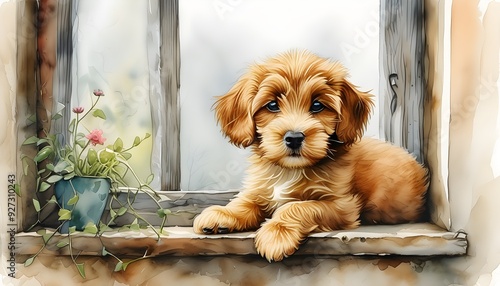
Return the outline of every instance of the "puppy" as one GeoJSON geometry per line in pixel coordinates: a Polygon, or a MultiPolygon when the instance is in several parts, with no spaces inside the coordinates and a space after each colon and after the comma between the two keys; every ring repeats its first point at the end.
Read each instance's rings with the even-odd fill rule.
{"type": "Polygon", "coordinates": [[[339,63],[326,60],[306,51],[292,51],[252,66],[246,75],[240,78],[228,93],[218,98],[215,104],[216,116],[223,132],[232,143],[240,147],[251,147],[253,152],[243,190],[227,206],[212,206],[204,210],[194,221],[194,232],[202,234],[215,234],[256,230],[255,243],[257,252],[270,261],[279,261],[295,252],[301,243],[310,233],[355,228],[361,224],[394,224],[420,221],[424,209],[425,195],[428,185],[427,171],[409,154],[403,149],[375,139],[361,138],[373,104],[371,95],[360,91],[347,80],[347,70],[339,63]]]}

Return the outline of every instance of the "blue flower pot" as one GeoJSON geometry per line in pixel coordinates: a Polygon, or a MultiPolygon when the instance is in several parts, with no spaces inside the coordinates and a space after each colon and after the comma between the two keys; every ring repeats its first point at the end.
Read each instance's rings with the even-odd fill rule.
{"type": "Polygon", "coordinates": [[[76,227],[76,230],[82,231],[89,222],[92,222],[98,226],[107,202],[111,185],[110,178],[90,177],[75,177],[70,180],[62,180],[56,183],[54,189],[55,195],[58,202],[62,208],[72,211],[70,220],[64,222],[60,230],[61,233],[68,233],[70,227],[76,227]],[[76,204],[68,205],[68,201],[76,195],[79,197],[76,204]]]}

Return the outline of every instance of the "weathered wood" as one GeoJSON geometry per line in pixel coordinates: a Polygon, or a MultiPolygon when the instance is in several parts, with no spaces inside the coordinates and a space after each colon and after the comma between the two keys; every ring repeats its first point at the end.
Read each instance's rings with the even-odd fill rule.
{"type": "Polygon", "coordinates": [[[424,103],[424,158],[432,176],[427,197],[428,201],[427,205],[431,221],[444,228],[450,229],[451,225],[450,212],[450,204],[448,200],[449,129],[450,119],[450,73],[449,69],[450,61],[451,6],[451,1],[441,1],[425,0],[426,18],[425,28],[426,34],[426,53],[427,57],[426,64],[426,95],[424,103]]]}
{"type": "MultiPolygon", "coordinates": [[[[17,11],[17,24],[17,90],[16,99],[17,115],[16,119],[18,139],[18,152],[26,155],[29,157],[34,157],[37,151],[36,146],[21,146],[20,144],[27,138],[36,134],[36,110],[37,78],[36,76],[38,68],[37,61],[37,3],[34,1],[24,1],[18,4],[17,11]]],[[[36,214],[29,215],[26,210],[30,208],[34,192],[32,191],[35,187],[34,175],[37,167],[33,164],[25,165],[31,160],[19,160],[17,166],[17,174],[23,196],[18,199],[18,206],[19,214],[27,214],[18,216],[18,225],[21,230],[28,227],[36,221],[36,214]],[[26,171],[29,176],[23,176],[24,167],[27,167],[26,171]]]]}
{"type": "MultiPolygon", "coordinates": [[[[305,242],[294,255],[322,256],[327,255],[397,255],[420,256],[447,255],[462,255],[466,254],[467,243],[466,234],[449,232],[431,224],[407,224],[388,226],[363,226],[354,230],[326,232],[311,234],[305,242]]],[[[146,253],[152,256],[164,255],[181,256],[204,255],[240,255],[257,254],[254,245],[255,232],[236,233],[221,235],[199,235],[192,232],[192,227],[170,227],[165,229],[169,235],[163,235],[158,239],[152,231],[144,230],[140,232],[108,232],[98,239],[92,235],[80,233],[73,235],[72,242],[75,251],[81,255],[102,255],[102,246],[116,255],[142,256],[146,253]]],[[[16,238],[17,253],[23,255],[32,255],[40,249],[43,243],[41,236],[35,233],[19,233],[16,238]]],[[[59,255],[69,255],[68,247],[59,248],[55,245],[67,235],[56,235],[48,244],[42,254],[59,255]]]]}
{"type": "Polygon", "coordinates": [[[380,77],[381,81],[380,92],[383,104],[382,121],[385,139],[405,148],[415,156],[419,162],[424,162],[423,151],[423,106],[425,95],[424,63],[425,49],[424,18],[424,1],[416,0],[409,1],[397,0],[381,1],[380,70],[380,77]]]}
{"type": "Polygon", "coordinates": [[[72,89],[72,74],[73,40],[73,26],[76,15],[76,9],[72,9],[78,5],[78,1],[72,0],[58,0],[57,13],[57,26],[56,65],[54,81],[53,95],[54,99],[65,107],[62,111],[63,117],[58,120],[53,122],[54,125],[52,129],[56,133],[63,134],[65,138],[69,138],[69,134],[68,127],[70,123],[72,114],[71,111],[72,89]]]}
{"type": "Polygon", "coordinates": [[[37,99],[36,113],[37,125],[37,133],[40,138],[44,138],[51,130],[51,119],[54,105],[53,96],[53,81],[56,66],[57,22],[57,1],[40,1],[37,12],[38,16],[37,31],[38,65],[39,72],[38,74],[37,99]]]}
{"type": "Polygon", "coordinates": [[[160,101],[160,105],[156,106],[160,113],[159,122],[153,120],[154,129],[158,129],[160,136],[162,136],[161,157],[161,164],[160,169],[162,173],[161,184],[161,190],[168,191],[180,189],[180,115],[179,98],[180,76],[180,56],[178,6],[178,0],[170,0],[166,1],[160,1],[160,26],[161,38],[160,55],[161,59],[160,66],[160,72],[162,88],[162,95],[160,101]]]}
{"type": "MultiPolygon", "coordinates": [[[[52,124],[52,118],[55,104],[53,96],[55,71],[56,67],[57,23],[57,1],[39,1],[38,12],[37,48],[38,64],[36,118],[37,132],[38,138],[45,138],[51,132],[52,124]]],[[[50,192],[37,193],[36,197],[42,206],[49,200],[51,196],[50,192]]],[[[40,221],[44,221],[46,217],[54,213],[49,207],[42,210],[40,221]]],[[[45,169],[47,161],[42,161],[37,165],[38,171],[45,169]]],[[[36,172],[31,179],[36,180],[36,172]]],[[[35,212],[28,211],[29,216],[35,212]]],[[[43,149],[44,144],[37,147],[43,149]]],[[[35,191],[37,187],[34,187],[31,192],[35,191]]]]}
{"type": "MultiPolygon", "coordinates": [[[[169,215],[165,226],[192,226],[194,218],[197,215],[204,209],[212,205],[226,205],[239,191],[171,191],[169,192],[159,192],[159,203],[163,208],[171,210],[173,215],[169,215]]],[[[140,193],[134,203],[133,208],[140,212],[142,217],[152,224],[157,226],[161,225],[162,220],[157,214],[158,207],[146,194],[140,193]]],[[[135,218],[132,214],[127,214],[116,219],[115,220],[116,225],[120,226],[130,224],[135,218]]],[[[126,203],[128,192],[124,192],[117,197],[122,203],[126,203]]],[[[109,209],[107,209],[102,220],[109,223],[109,209]]],[[[119,208],[119,204],[115,202],[114,207],[119,208]]]]}
{"type": "MultiPolygon", "coordinates": [[[[31,145],[21,146],[22,142],[29,137],[37,135],[36,116],[37,95],[39,78],[38,76],[39,68],[37,60],[37,26],[38,8],[36,0],[27,0],[17,2],[17,69],[16,74],[17,80],[16,93],[16,110],[17,108],[16,120],[18,139],[18,146],[16,146],[19,153],[28,156],[28,158],[33,158],[37,151],[36,146],[31,145]]],[[[22,197],[18,198],[18,226],[20,230],[26,229],[36,221],[36,213],[27,211],[33,208],[32,203],[32,199],[35,195],[34,190],[36,185],[35,176],[37,170],[31,159],[19,159],[17,166],[17,176],[21,189],[22,197]],[[22,174],[26,172],[26,177],[22,174]]]]}

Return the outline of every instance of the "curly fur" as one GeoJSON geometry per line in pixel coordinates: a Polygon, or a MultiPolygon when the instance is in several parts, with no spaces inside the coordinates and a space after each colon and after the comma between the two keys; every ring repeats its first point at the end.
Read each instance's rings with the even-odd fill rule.
{"type": "Polygon", "coordinates": [[[347,80],[347,71],[340,63],[327,60],[306,51],[292,51],[252,66],[226,94],[218,98],[215,107],[216,115],[223,132],[233,144],[242,147],[251,147],[253,152],[242,192],[226,206],[213,206],[204,210],[194,221],[194,231],[198,233],[221,233],[256,230],[255,245],[258,253],[270,261],[278,261],[294,253],[305,238],[312,232],[357,228],[361,222],[367,224],[394,224],[420,221],[422,217],[428,181],[427,171],[405,150],[382,141],[362,137],[373,104],[371,95],[358,89],[347,80]],[[286,145],[284,138],[288,131],[299,132],[305,136],[299,150],[293,150],[286,145]],[[320,102],[324,108],[317,112],[311,111],[312,102],[320,102]],[[271,102],[277,103],[280,111],[273,111],[266,107],[271,102]]]}

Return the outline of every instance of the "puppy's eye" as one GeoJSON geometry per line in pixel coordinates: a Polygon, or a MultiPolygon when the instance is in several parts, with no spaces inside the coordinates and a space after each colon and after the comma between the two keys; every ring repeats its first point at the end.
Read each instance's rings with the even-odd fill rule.
{"type": "Polygon", "coordinates": [[[318,101],[314,101],[311,106],[310,108],[310,112],[313,113],[317,113],[323,110],[325,107],[322,103],[318,101]]]}
{"type": "Polygon", "coordinates": [[[279,112],[280,110],[279,106],[278,105],[277,101],[270,101],[270,102],[265,105],[265,106],[269,111],[274,112],[279,112]]]}

